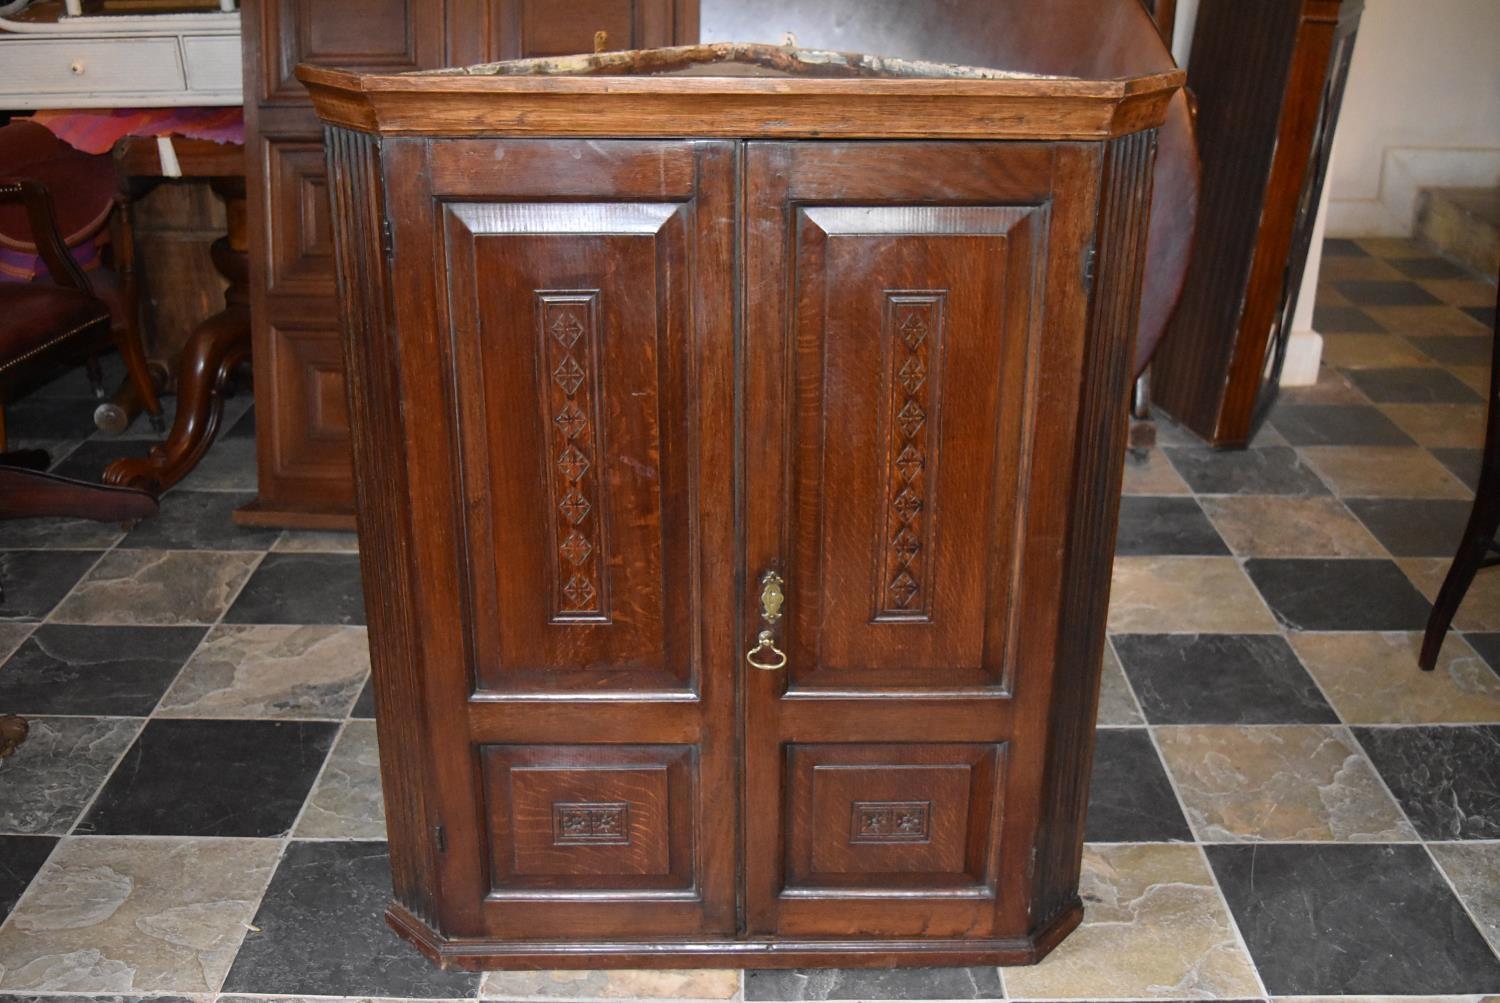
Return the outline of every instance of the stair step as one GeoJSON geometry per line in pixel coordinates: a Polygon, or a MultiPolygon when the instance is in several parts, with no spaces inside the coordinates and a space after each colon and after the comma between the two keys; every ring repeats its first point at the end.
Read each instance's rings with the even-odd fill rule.
{"type": "Polygon", "coordinates": [[[1417,210],[1416,238],[1483,276],[1495,276],[1500,270],[1500,188],[1428,188],[1420,193],[1417,210]]]}

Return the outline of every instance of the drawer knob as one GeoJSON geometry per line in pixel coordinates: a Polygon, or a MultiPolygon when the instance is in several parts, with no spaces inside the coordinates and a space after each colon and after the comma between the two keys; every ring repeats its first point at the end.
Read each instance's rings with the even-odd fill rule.
{"type": "Polygon", "coordinates": [[[86,70],[86,64],[81,60],[74,60],[69,67],[72,74],[76,76],[81,76],[85,74],[86,70]]]}

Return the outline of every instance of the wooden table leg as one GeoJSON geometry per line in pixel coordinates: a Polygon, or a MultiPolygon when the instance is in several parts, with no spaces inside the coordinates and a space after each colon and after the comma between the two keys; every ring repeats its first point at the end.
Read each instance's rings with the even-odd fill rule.
{"type": "Polygon", "coordinates": [[[225,309],[201,323],[185,346],[179,359],[176,384],[177,408],[173,426],[165,442],[153,447],[145,458],[127,458],[115,461],[104,472],[105,483],[144,488],[160,493],[183,479],[200,462],[220,428],[224,398],[235,368],[248,358],[251,346],[245,189],[243,178],[214,178],[212,187],[226,202],[229,235],[214,242],[210,252],[215,266],[229,281],[225,309]]]}

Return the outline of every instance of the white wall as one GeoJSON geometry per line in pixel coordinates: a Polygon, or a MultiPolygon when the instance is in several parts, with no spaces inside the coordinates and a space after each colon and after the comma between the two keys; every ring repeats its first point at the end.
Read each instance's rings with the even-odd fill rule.
{"type": "Polygon", "coordinates": [[[1435,185],[1486,186],[1500,184],[1500,0],[1367,0],[1351,69],[1330,168],[1328,231],[1333,236],[1409,236],[1418,189],[1435,185]]]}

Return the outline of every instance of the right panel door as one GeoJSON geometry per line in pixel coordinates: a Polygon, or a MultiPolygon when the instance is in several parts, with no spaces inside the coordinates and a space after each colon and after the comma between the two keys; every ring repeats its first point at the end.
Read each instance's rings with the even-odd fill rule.
{"type": "Polygon", "coordinates": [[[1040,781],[1058,568],[1064,476],[1049,468],[1037,445],[1066,443],[1036,426],[1076,394],[1076,331],[1082,331],[1087,252],[1093,224],[1091,147],[1036,144],[932,143],[752,143],[746,156],[744,493],[746,512],[744,648],[758,647],[746,663],[746,920],[750,932],[788,936],[1001,937],[1025,934],[1028,871],[1040,781]],[[1052,386],[1037,378],[1042,371],[1074,376],[1052,386]]]}

